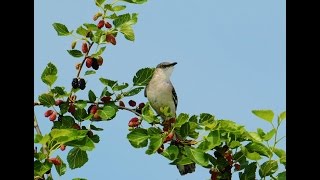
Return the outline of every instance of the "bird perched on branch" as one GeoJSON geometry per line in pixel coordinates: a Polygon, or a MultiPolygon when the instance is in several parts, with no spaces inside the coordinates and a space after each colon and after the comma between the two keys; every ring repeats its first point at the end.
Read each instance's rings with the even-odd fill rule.
{"type": "MultiPolygon", "coordinates": [[[[171,75],[173,71],[174,67],[178,62],[169,63],[171,62],[162,62],[156,66],[154,73],[150,81],[146,87],[144,95],[146,96],[151,106],[157,113],[165,121],[171,118],[176,118],[176,111],[178,102],[178,98],[175,90],[170,80],[171,75]],[[164,107],[169,107],[169,112],[170,116],[169,117],[163,112],[162,108],[166,108],[164,107]]],[[[184,165],[176,165],[181,175],[185,175],[185,174],[195,172],[195,163],[184,165]]]]}

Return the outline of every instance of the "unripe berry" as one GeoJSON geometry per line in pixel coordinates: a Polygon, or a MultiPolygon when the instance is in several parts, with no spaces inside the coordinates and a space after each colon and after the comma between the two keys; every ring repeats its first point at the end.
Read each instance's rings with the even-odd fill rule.
{"type": "Polygon", "coordinates": [[[136,106],[136,102],[132,100],[131,100],[128,102],[131,107],[135,107],[136,106]]]}
{"type": "Polygon", "coordinates": [[[83,42],[82,45],[82,51],[83,53],[87,53],[88,51],[88,46],[86,42],[83,42]]]}
{"type": "Polygon", "coordinates": [[[97,13],[93,16],[93,20],[96,21],[101,15],[102,17],[102,13],[99,12],[97,13]]]}
{"type": "Polygon", "coordinates": [[[86,67],[89,68],[91,67],[93,62],[92,58],[88,57],[87,59],[86,57],[86,67]]]}
{"type": "Polygon", "coordinates": [[[56,119],[57,115],[56,111],[55,113],[54,111],[49,117],[50,122],[51,121],[54,121],[56,119]]]}
{"type": "Polygon", "coordinates": [[[104,20],[100,20],[97,25],[97,26],[100,30],[104,25],[104,23],[105,25],[104,20]]]}
{"type": "Polygon", "coordinates": [[[45,117],[49,117],[53,112],[53,110],[47,110],[44,114],[45,117]]]}
{"type": "Polygon", "coordinates": [[[107,28],[111,28],[112,26],[109,22],[105,22],[105,27],[107,28]]]}
{"type": "Polygon", "coordinates": [[[116,41],[115,37],[111,34],[107,34],[106,37],[106,41],[114,45],[116,45],[116,41]]]}

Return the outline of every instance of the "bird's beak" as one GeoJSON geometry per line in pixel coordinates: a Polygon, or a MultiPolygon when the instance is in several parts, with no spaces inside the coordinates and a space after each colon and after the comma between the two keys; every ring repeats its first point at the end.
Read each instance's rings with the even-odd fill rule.
{"type": "Polygon", "coordinates": [[[178,63],[176,62],[174,62],[170,64],[170,66],[174,66],[178,63]]]}

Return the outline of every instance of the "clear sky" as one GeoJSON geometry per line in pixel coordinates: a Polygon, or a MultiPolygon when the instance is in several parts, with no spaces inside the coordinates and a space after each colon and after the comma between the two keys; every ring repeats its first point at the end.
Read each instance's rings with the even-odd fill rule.
{"type": "MultiPolygon", "coordinates": [[[[164,61],[178,61],[171,78],[179,98],[178,113],[198,114],[205,112],[213,114],[219,119],[229,119],[245,126],[248,130],[255,131],[259,126],[267,131],[271,128],[268,123],[255,117],[250,111],[254,109],[272,109],[277,115],[286,109],[286,29],[285,24],[286,12],[284,0],[232,0],[228,1],[206,0],[199,1],[191,0],[164,0],[160,1],[151,0],[143,5],[128,5],[127,10],[139,13],[138,22],[134,27],[136,38],[134,42],[126,41],[122,35],[118,36],[116,46],[107,46],[104,55],[104,63],[95,74],[84,78],[88,81],[86,90],[78,93],[78,98],[86,98],[89,88],[99,95],[103,87],[98,78],[103,77],[130,83],[136,71],[144,67],[153,67],[164,61]]],[[[89,161],[81,168],[74,170],[67,170],[66,174],[59,179],[63,180],[78,177],[86,178],[90,180],[110,179],[171,180],[202,180],[209,179],[208,169],[197,166],[195,173],[181,177],[175,166],[168,165],[169,161],[161,155],[155,154],[150,156],[145,154],[145,149],[134,149],[125,137],[129,131],[127,124],[134,114],[120,111],[113,121],[96,123],[97,126],[104,128],[104,132],[99,132],[100,142],[93,151],[89,152],[89,161]]],[[[84,22],[92,22],[92,16],[98,11],[92,0],[81,1],[75,0],[35,0],[34,53],[35,101],[41,93],[48,91],[46,85],[42,83],[40,76],[47,63],[51,61],[58,67],[58,79],[54,85],[64,86],[71,89],[71,81],[76,75],[75,65],[81,59],[71,57],[67,52],[73,39],[69,37],[58,37],[51,23],[58,22],[63,23],[70,29],[75,29],[84,22]]],[[[49,132],[52,123],[42,115],[46,108],[36,107],[35,111],[43,133],[49,132]]],[[[133,98],[138,102],[146,102],[146,98],[141,93],[133,98]]],[[[286,123],[280,127],[280,134],[284,136],[286,123]]],[[[57,153],[64,158],[68,151],[57,153]]],[[[284,140],[279,147],[286,149],[284,140]]],[[[238,179],[238,175],[234,175],[234,179],[238,179]]],[[[125,99],[126,103],[131,99],[125,99]]]]}

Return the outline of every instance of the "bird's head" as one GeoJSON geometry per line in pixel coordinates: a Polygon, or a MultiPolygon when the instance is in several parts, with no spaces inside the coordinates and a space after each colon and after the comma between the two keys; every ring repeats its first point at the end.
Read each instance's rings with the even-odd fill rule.
{"type": "Polygon", "coordinates": [[[178,62],[172,62],[174,63],[168,62],[163,62],[159,64],[158,64],[156,68],[156,70],[158,74],[162,74],[166,76],[167,78],[171,78],[170,77],[173,71],[174,67],[177,63],[178,62]]]}

